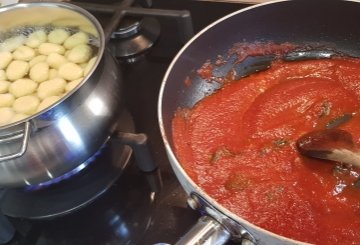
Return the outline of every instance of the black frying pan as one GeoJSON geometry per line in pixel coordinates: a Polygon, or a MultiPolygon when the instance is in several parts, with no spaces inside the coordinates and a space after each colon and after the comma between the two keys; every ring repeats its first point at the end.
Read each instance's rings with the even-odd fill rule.
{"type": "MultiPolygon", "coordinates": [[[[302,53],[289,54],[289,57],[312,58],[322,58],[333,52],[337,52],[356,57],[360,56],[360,30],[359,26],[360,12],[360,2],[333,0],[294,0],[292,1],[281,1],[253,6],[226,16],[203,30],[187,43],[172,62],[164,78],[160,93],[158,110],[160,127],[167,152],[173,168],[179,180],[190,196],[200,196],[201,200],[205,200],[205,206],[209,206],[216,214],[210,214],[217,220],[223,223],[223,217],[228,217],[232,220],[243,225],[252,235],[259,244],[279,243],[284,244],[294,244],[293,240],[287,240],[256,227],[231,213],[213,200],[189,178],[174,154],[172,141],[171,124],[175,111],[179,108],[192,107],[195,103],[213,92],[219,86],[215,83],[209,83],[197,76],[196,71],[208,60],[215,61],[218,55],[226,56],[227,52],[236,42],[246,42],[251,43],[256,41],[281,43],[289,42],[308,47],[312,46],[317,48],[305,54],[305,57],[300,57],[302,53]],[[193,80],[191,86],[186,85],[184,81],[189,75],[193,80]]],[[[232,225],[225,224],[234,236],[232,225]]],[[[260,64],[252,64],[256,67],[260,64]]],[[[220,71],[217,75],[222,76],[220,71]]]]}

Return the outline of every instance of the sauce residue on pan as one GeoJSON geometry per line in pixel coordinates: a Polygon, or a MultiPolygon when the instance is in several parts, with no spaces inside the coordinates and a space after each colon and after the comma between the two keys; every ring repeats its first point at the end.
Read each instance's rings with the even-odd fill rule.
{"type": "Polygon", "coordinates": [[[319,244],[356,244],[360,239],[360,190],[354,184],[360,173],[359,169],[302,157],[296,150],[295,140],[310,130],[323,129],[331,121],[345,114],[354,114],[353,118],[339,127],[352,133],[356,146],[360,143],[360,60],[355,58],[336,57],[329,59],[287,62],[279,60],[274,61],[268,70],[256,73],[238,80],[225,82],[219,90],[201,100],[192,108],[182,108],[177,111],[173,120],[173,135],[176,154],[186,172],[204,191],[230,211],[258,226],[280,235],[301,241],[319,244]]]}

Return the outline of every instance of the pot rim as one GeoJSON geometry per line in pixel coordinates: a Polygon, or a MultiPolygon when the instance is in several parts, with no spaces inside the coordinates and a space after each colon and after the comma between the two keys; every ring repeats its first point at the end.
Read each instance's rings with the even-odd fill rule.
{"type": "Polygon", "coordinates": [[[59,8],[66,9],[78,13],[90,21],[98,35],[99,46],[96,54],[97,58],[96,62],[88,73],[78,85],[52,105],[34,114],[27,117],[22,120],[7,124],[0,127],[0,131],[5,131],[19,125],[35,119],[40,115],[47,111],[48,111],[55,107],[74,94],[89,79],[97,68],[102,59],[103,55],[105,51],[105,36],[104,31],[100,23],[95,16],[83,8],[70,3],[58,2],[32,2],[28,3],[18,3],[4,6],[0,8],[0,15],[4,12],[12,11],[17,9],[26,8],[36,7],[59,8]]]}
{"type": "MultiPolygon", "coordinates": [[[[163,98],[165,87],[169,83],[168,79],[175,65],[184,52],[202,35],[209,30],[218,24],[231,17],[250,10],[272,4],[274,4],[291,1],[289,0],[275,0],[250,6],[231,13],[215,21],[204,28],[188,41],[179,51],[171,62],[163,78],[159,92],[158,105],[158,118],[161,136],[172,167],[177,169],[179,172],[194,189],[196,193],[211,203],[216,210],[215,211],[219,212],[232,219],[239,224],[243,224],[252,229],[257,230],[269,236],[271,236],[290,244],[309,245],[310,243],[300,241],[283,236],[267,230],[258,226],[235,214],[226,208],[211,197],[191,179],[182,166],[171,147],[170,140],[167,134],[164,126],[163,111],[163,98]]],[[[360,0],[347,0],[345,1],[360,2],[360,0]]],[[[253,232],[249,231],[250,235],[253,232]]]]}

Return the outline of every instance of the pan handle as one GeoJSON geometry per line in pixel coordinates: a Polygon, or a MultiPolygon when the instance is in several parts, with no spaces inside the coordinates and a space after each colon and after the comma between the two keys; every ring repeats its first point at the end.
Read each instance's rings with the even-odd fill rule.
{"type": "Polygon", "coordinates": [[[208,216],[202,216],[192,228],[174,245],[221,245],[225,243],[230,240],[231,236],[230,232],[229,232],[218,222],[214,219],[208,216]]]}
{"type": "Polygon", "coordinates": [[[30,132],[30,123],[31,122],[27,121],[24,124],[24,130],[19,131],[21,132],[16,132],[12,134],[0,137],[0,144],[5,144],[9,142],[17,140],[22,139],[22,141],[21,146],[17,152],[13,153],[7,154],[0,156],[0,162],[3,161],[11,160],[22,156],[26,151],[28,144],[30,132]]]}
{"type": "Polygon", "coordinates": [[[197,222],[175,245],[222,245],[228,242],[230,239],[238,244],[245,245],[256,245],[257,243],[256,239],[240,224],[234,221],[219,211],[205,199],[200,195],[193,191],[188,199],[188,204],[191,209],[198,210],[202,215],[197,222]]]}

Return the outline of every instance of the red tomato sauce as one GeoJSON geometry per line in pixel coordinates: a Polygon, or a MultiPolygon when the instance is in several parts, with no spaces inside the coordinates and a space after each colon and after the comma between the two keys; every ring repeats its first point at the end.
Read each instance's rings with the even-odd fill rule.
{"type": "Polygon", "coordinates": [[[357,147],[360,143],[360,59],[339,57],[325,60],[314,60],[290,62],[275,61],[269,69],[238,80],[225,82],[222,88],[198,102],[192,109],[178,109],[173,120],[173,133],[176,155],[189,176],[209,195],[229,210],[256,225],[283,236],[305,242],[320,244],[358,244],[360,240],[360,189],[353,184],[359,175],[360,170],[349,166],[307,158],[300,155],[296,149],[295,142],[303,134],[310,131],[324,128],[331,121],[347,113],[354,114],[353,118],[339,127],[351,132],[357,147]]]}

